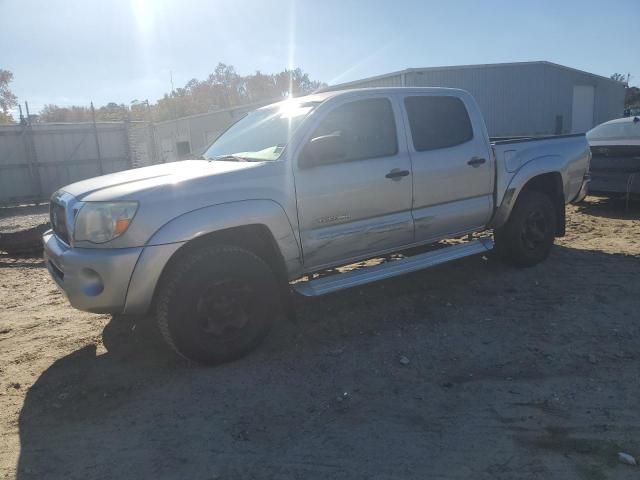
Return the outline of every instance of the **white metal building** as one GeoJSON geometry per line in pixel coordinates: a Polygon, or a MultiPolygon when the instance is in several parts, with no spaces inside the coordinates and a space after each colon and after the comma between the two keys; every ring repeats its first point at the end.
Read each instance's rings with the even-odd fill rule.
{"type": "Polygon", "coordinates": [[[469,91],[476,99],[485,118],[490,136],[507,136],[582,133],[601,123],[623,115],[624,99],[624,86],[619,82],[597,75],[545,61],[509,63],[423,68],[412,68],[401,71],[332,86],[327,89],[333,90],[353,88],[407,86],[427,86],[459,88],[469,91]]]}
{"type": "Polygon", "coordinates": [[[158,161],[167,162],[187,158],[202,154],[208,145],[233,123],[250,111],[272,102],[262,102],[213,111],[161,122],[155,124],[154,129],[158,161]]]}

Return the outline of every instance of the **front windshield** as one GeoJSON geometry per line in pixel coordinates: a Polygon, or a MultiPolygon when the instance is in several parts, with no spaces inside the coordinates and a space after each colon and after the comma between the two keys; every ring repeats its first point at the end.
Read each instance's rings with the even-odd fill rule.
{"type": "Polygon", "coordinates": [[[293,101],[283,102],[274,106],[259,109],[250,113],[236,123],[219,137],[204,154],[204,159],[230,159],[260,161],[272,161],[278,159],[292,135],[302,121],[312,110],[318,104],[310,102],[301,103],[293,101]]]}
{"type": "Polygon", "coordinates": [[[586,133],[588,140],[598,141],[605,140],[611,140],[632,139],[636,140],[640,139],[640,121],[631,120],[631,121],[613,123],[600,125],[586,133]]]}

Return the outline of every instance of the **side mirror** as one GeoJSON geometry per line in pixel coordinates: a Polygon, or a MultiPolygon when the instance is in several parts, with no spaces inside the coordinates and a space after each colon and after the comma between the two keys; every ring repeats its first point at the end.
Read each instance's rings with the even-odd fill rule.
{"type": "Polygon", "coordinates": [[[299,163],[299,168],[308,168],[319,165],[337,162],[346,155],[344,149],[345,146],[344,141],[340,133],[332,133],[332,134],[316,137],[312,139],[303,149],[300,156],[299,163]]]}

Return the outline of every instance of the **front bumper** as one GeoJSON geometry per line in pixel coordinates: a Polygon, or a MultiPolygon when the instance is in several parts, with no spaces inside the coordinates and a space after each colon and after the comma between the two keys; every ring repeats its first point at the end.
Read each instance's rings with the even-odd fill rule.
{"type": "Polygon", "coordinates": [[[627,172],[611,171],[601,170],[603,171],[592,172],[592,179],[588,190],[593,193],[612,194],[640,194],[640,171],[636,172],[627,172]]]}
{"type": "Polygon", "coordinates": [[[137,261],[142,252],[143,247],[118,249],[96,249],[70,248],[55,235],[50,229],[43,236],[45,262],[51,276],[67,297],[72,306],[78,309],[98,313],[119,313],[124,311],[128,287],[137,261]]]}

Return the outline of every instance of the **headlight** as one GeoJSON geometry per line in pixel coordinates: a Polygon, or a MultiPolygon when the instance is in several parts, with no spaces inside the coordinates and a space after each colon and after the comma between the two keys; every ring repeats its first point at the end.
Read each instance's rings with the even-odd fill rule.
{"type": "Polygon", "coordinates": [[[74,237],[75,241],[88,241],[92,243],[104,243],[116,238],[124,233],[129,226],[135,214],[138,207],[138,202],[86,202],[79,211],[75,222],[74,237]]]}

